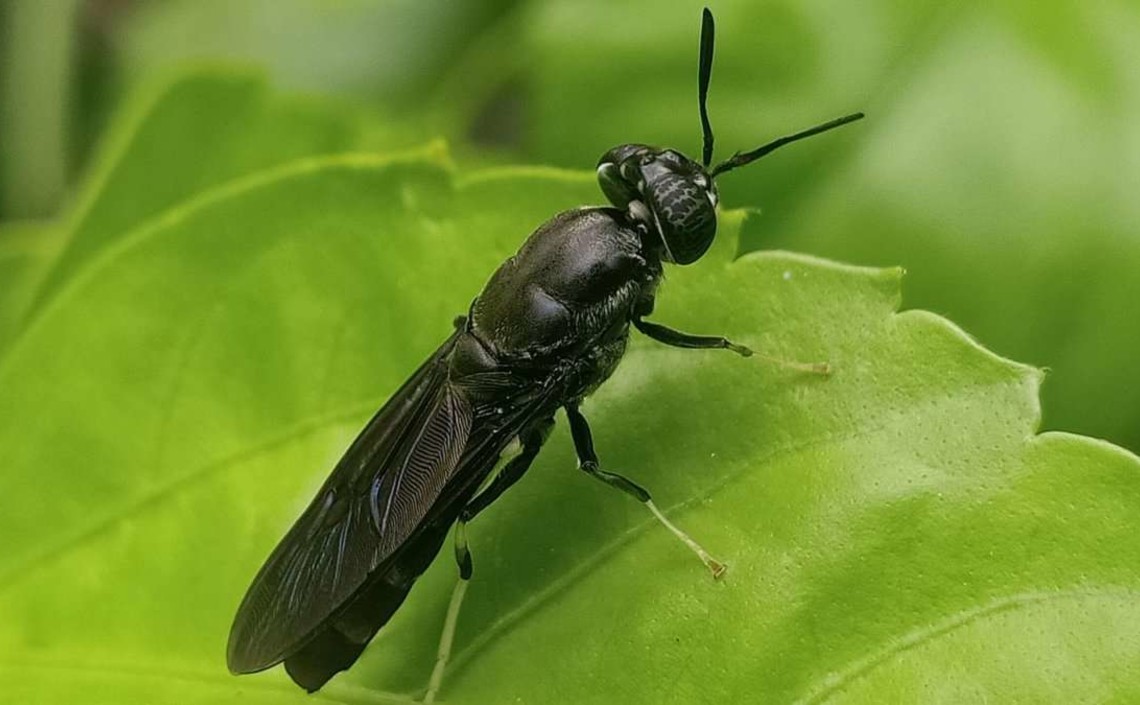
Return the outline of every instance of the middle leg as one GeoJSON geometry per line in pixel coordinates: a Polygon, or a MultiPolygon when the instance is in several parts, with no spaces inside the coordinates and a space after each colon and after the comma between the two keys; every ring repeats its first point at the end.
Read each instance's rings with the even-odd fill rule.
{"type": "Polygon", "coordinates": [[[722,562],[714,558],[690,536],[671,522],[654,504],[648,491],[633,481],[621,475],[603,470],[599,466],[598,459],[593,447],[592,435],[587,422],[575,403],[564,406],[569,421],[580,468],[588,474],[632,496],[646,506],[657,520],[694,552],[711,572],[714,579],[721,579],[728,567],[722,562]]]}

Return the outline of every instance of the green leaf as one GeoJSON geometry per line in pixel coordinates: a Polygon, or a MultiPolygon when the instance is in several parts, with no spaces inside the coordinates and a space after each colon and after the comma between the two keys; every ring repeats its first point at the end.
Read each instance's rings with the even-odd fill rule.
{"type": "Polygon", "coordinates": [[[57,254],[61,241],[61,228],[53,223],[30,221],[0,224],[0,281],[3,285],[0,301],[0,352],[15,337],[21,327],[36,290],[57,254]]]}
{"type": "MultiPolygon", "coordinates": [[[[867,120],[780,152],[719,180],[724,203],[762,207],[766,217],[750,221],[742,238],[745,250],[784,248],[867,265],[900,264],[913,274],[907,285],[909,303],[946,314],[996,351],[1054,370],[1044,390],[1045,425],[1105,437],[1140,451],[1140,328],[1128,303],[1140,293],[1140,210],[1130,184],[1139,183],[1140,94],[1126,77],[1140,74],[1135,38],[1138,16],[1133,3],[1054,3],[902,3],[889,0],[857,4],[723,1],[712,5],[717,19],[716,59],[709,99],[719,158],[839,114],[865,109],[867,120]]],[[[562,0],[536,8],[530,36],[536,48],[531,159],[584,168],[614,144],[638,141],[674,146],[692,155],[700,150],[695,85],[699,6],[686,4],[578,2],[562,0]]]]}
{"type": "MultiPolygon", "coordinates": [[[[825,379],[723,352],[667,349],[638,338],[616,376],[585,406],[604,464],[646,484],[669,514],[732,566],[719,584],[635,502],[578,474],[565,429],[557,430],[530,475],[471,527],[475,571],[443,695],[448,702],[686,702],[1105,701],[1138,693],[1140,548],[1140,463],[1108,444],[1058,433],[1037,435],[1039,372],[997,358],[943,319],[921,311],[899,312],[899,270],[860,269],[778,252],[733,260],[742,213],[727,212],[713,253],[693,267],[670,270],[656,319],[695,332],[723,333],[784,360],[830,361],[836,372],[825,379]]],[[[200,195],[126,237],[79,269],[0,363],[1,532],[7,549],[0,555],[0,677],[19,703],[303,702],[280,670],[240,679],[225,675],[223,650],[230,619],[251,576],[369,414],[447,332],[496,265],[557,209],[598,200],[591,176],[543,169],[502,170],[457,179],[427,156],[351,157],[306,161],[200,195]]],[[[455,570],[446,550],[356,667],[321,691],[322,702],[383,703],[406,700],[426,683],[455,570]]]]}
{"type": "Polygon", "coordinates": [[[202,69],[183,73],[139,93],[134,102],[122,110],[80,194],[62,252],[37,297],[37,306],[48,299],[89,260],[148,220],[197,193],[244,175],[307,156],[347,151],[360,142],[361,123],[355,115],[316,102],[282,97],[270,93],[263,76],[227,69],[202,69]]]}

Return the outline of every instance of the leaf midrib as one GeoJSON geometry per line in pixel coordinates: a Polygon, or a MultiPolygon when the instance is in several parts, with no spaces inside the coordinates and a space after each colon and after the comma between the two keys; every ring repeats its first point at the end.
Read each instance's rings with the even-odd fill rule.
{"type": "Polygon", "coordinates": [[[1016,611],[1047,602],[1065,600],[1128,600],[1135,604],[1140,596],[1140,591],[1123,588],[1104,587],[1016,593],[995,598],[982,605],[960,610],[935,622],[931,622],[885,640],[887,644],[866,657],[851,660],[846,667],[821,678],[813,685],[805,689],[809,694],[794,701],[793,705],[822,705],[860,680],[889,663],[896,656],[923,646],[976,623],[1007,612],[1016,611]]]}

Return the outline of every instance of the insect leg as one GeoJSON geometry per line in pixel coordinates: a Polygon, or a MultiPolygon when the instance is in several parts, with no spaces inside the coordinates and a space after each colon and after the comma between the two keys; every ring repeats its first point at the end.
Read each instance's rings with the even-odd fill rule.
{"type": "Polygon", "coordinates": [[[704,349],[728,349],[742,356],[747,357],[753,354],[752,350],[744,346],[736,344],[721,336],[701,336],[684,333],[659,324],[653,323],[636,317],[633,322],[636,328],[645,335],[665,344],[677,347],[704,349]]]}
{"type": "MultiPolygon", "coordinates": [[[[689,334],[638,318],[634,318],[633,323],[638,330],[649,337],[668,345],[684,348],[709,349],[728,349],[746,358],[755,354],[749,347],[733,343],[722,336],[702,336],[689,334]]],[[[782,360],[763,355],[757,355],[757,357],[789,369],[825,375],[830,373],[830,365],[826,363],[801,363],[782,360]]]]}
{"type": "Polygon", "coordinates": [[[522,452],[508,462],[485,489],[469,501],[461,512],[455,527],[455,556],[459,571],[459,578],[453,591],[438,649],[436,661],[423,702],[427,704],[433,703],[442,683],[443,675],[449,660],[459,613],[473,569],[466,531],[467,523],[496,500],[505,491],[523,476],[535,458],[554,425],[554,418],[547,418],[520,434],[522,452]]]}
{"type": "Polygon", "coordinates": [[[459,613],[461,608],[473,569],[466,533],[466,521],[460,518],[455,527],[455,555],[459,570],[459,577],[454,588],[447,612],[438,648],[436,661],[429,679],[423,702],[428,705],[434,702],[442,683],[443,675],[450,657],[459,613]]]}
{"type": "Polygon", "coordinates": [[[498,497],[523,476],[532,463],[554,426],[554,418],[547,418],[520,434],[522,449],[520,454],[508,462],[485,489],[467,503],[459,517],[460,522],[468,522],[495,501],[498,497]]]}
{"type": "MultiPolygon", "coordinates": [[[[448,608],[437,654],[436,662],[429,680],[423,703],[429,705],[434,702],[442,683],[443,676],[451,651],[459,612],[468,586],[470,573],[470,562],[468,553],[467,577],[462,577],[462,566],[460,579],[456,583],[448,608]]],[[[458,538],[460,527],[457,526],[457,545],[456,552],[459,553],[458,538]]],[[[464,535],[463,543],[466,552],[466,539],[464,535]]]]}
{"type": "Polygon", "coordinates": [[[592,435],[587,422],[576,404],[567,404],[565,408],[579,462],[579,467],[588,474],[632,496],[644,504],[663,525],[695,553],[712,573],[714,580],[722,577],[727,569],[726,565],[713,557],[686,533],[671,522],[654,504],[648,491],[633,481],[621,475],[603,470],[599,466],[598,459],[593,447],[592,435]]]}
{"type": "Polygon", "coordinates": [[[466,524],[489,506],[511,486],[523,476],[534,460],[553,427],[554,423],[553,418],[548,418],[521,433],[522,449],[519,455],[509,461],[485,489],[469,501],[460,513],[455,530],[455,554],[460,573],[460,579],[465,581],[470,579],[473,567],[466,535],[466,524]]]}

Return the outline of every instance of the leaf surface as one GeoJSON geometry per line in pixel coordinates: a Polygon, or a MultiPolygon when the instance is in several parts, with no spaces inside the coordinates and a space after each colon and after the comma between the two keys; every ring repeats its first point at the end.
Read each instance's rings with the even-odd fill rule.
{"type": "Polygon", "coordinates": [[[252,72],[218,68],[184,71],[139,91],[122,110],[103,141],[102,153],[85,179],[65,233],[63,248],[36,297],[37,308],[53,296],[86,262],[164,211],[203,191],[250,174],[308,156],[348,151],[360,142],[361,126],[351,112],[339,112],[330,106],[276,95],[269,91],[264,78],[252,72]]]}

